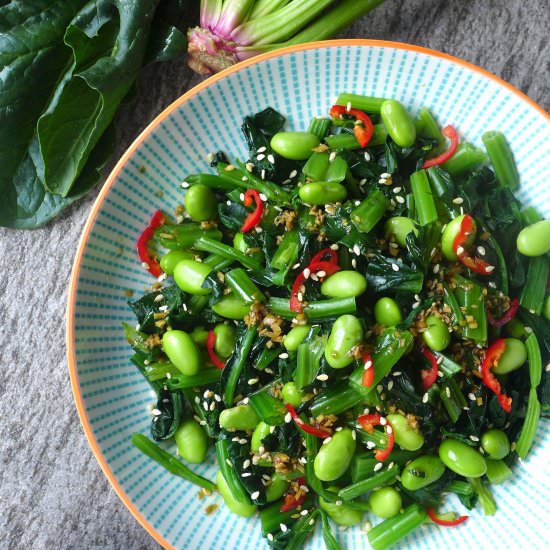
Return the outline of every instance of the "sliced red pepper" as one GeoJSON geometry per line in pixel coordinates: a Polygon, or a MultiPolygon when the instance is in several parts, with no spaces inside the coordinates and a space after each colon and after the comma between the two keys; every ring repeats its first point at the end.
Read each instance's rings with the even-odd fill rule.
{"type": "Polygon", "coordinates": [[[487,387],[497,395],[498,402],[507,413],[511,412],[512,398],[502,393],[501,387],[500,383],[494,375],[491,370],[493,366],[497,365],[500,358],[506,350],[506,339],[497,339],[486,351],[481,366],[482,381],[487,387]]]}
{"type": "Polygon", "coordinates": [[[374,126],[369,116],[361,110],[352,108],[348,109],[346,106],[337,105],[333,105],[330,109],[329,113],[332,118],[340,118],[344,115],[349,115],[355,117],[354,134],[358,142],[362,148],[366,147],[372,138],[374,131],[374,126]]]}
{"type": "Polygon", "coordinates": [[[326,438],[331,436],[331,433],[321,428],[317,428],[308,424],[301,419],[292,405],[288,403],[285,403],[285,406],[294,421],[299,428],[306,433],[313,435],[320,438],[326,438]]]}
{"type": "Polygon", "coordinates": [[[435,357],[428,348],[423,347],[421,351],[425,358],[429,361],[431,368],[429,369],[423,369],[420,371],[421,375],[422,385],[424,389],[428,389],[437,381],[438,375],[439,370],[437,361],[435,357]]]}
{"type": "Polygon", "coordinates": [[[319,252],[311,259],[310,264],[312,264],[321,261],[327,261],[334,264],[338,264],[338,256],[336,251],[329,248],[325,248],[319,252]],[[331,257],[327,260],[327,256],[331,257]]]}
{"type": "Polygon", "coordinates": [[[307,279],[305,273],[306,269],[311,273],[325,272],[325,275],[318,277],[321,282],[324,278],[335,273],[341,269],[337,264],[324,261],[319,261],[313,262],[306,268],[296,277],[291,290],[290,305],[291,311],[298,313],[302,312],[303,306],[302,300],[299,300],[299,295],[302,291],[302,287],[307,279]]]}
{"type": "Polygon", "coordinates": [[[305,494],[296,499],[295,495],[291,493],[285,494],[285,499],[284,503],[280,506],[280,512],[286,512],[295,509],[302,504],[305,500],[306,496],[305,494]]]}
{"type": "Polygon", "coordinates": [[[459,143],[459,140],[457,130],[452,126],[449,125],[443,128],[442,133],[445,136],[450,140],[449,148],[445,152],[438,156],[434,158],[426,160],[421,168],[425,169],[429,168],[429,167],[442,164],[449,160],[455,153],[459,143]]]}
{"type": "Polygon", "coordinates": [[[243,202],[246,207],[251,206],[254,200],[256,207],[254,211],[247,216],[243,225],[241,228],[241,232],[245,233],[249,231],[260,224],[264,209],[264,203],[261,198],[259,192],[254,189],[248,189],[245,193],[243,202]]]}
{"type": "Polygon", "coordinates": [[[485,275],[489,275],[494,271],[494,267],[485,261],[478,257],[471,257],[466,250],[468,238],[474,231],[475,223],[472,217],[467,213],[462,220],[460,230],[453,242],[453,250],[457,255],[460,262],[471,270],[479,274],[485,275]]]}
{"type": "Polygon", "coordinates": [[[442,526],[455,526],[459,525],[467,520],[470,517],[465,515],[457,518],[453,520],[446,520],[439,518],[436,514],[435,510],[432,508],[428,508],[426,511],[430,519],[435,523],[442,526]]]}
{"type": "Polygon", "coordinates": [[[147,269],[153,276],[158,277],[162,274],[162,271],[159,264],[150,253],[148,248],[148,244],[154,234],[154,230],[164,224],[165,220],[164,214],[158,209],[153,215],[149,224],[137,239],[137,251],[139,259],[142,263],[147,265],[147,269]]]}
{"type": "Polygon", "coordinates": [[[226,363],[220,360],[215,351],[215,346],[216,336],[213,330],[210,330],[207,337],[206,342],[206,349],[209,356],[211,360],[215,367],[221,370],[225,367],[226,363]]]}
{"type": "Polygon", "coordinates": [[[371,388],[374,382],[375,372],[373,360],[371,355],[367,352],[363,352],[362,356],[362,360],[364,365],[364,370],[362,380],[362,385],[371,388]]]}
{"type": "Polygon", "coordinates": [[[489,310],[486,311],[488,321],[490,325],[498,327],[502,327],[511,321],[515,317],[518,310],[519,304],[519,300],[515,297],[511,302],[509,307],[502,317],[495,319],[491,314],[489,310]]]}
{"type": "Polygon", "coordinates": [[[387,437],[387,448],[382,450],[377,450],[374,452],[374,456],[378,461],[382,462],[386,460],[392,452],[394,444],[394,430],[387,418],[383,417],[379,414],[366,414],[358,417],[357,421],[368,433],[372,433],[375,426],[379,425],[384,427],[387,437]]]}

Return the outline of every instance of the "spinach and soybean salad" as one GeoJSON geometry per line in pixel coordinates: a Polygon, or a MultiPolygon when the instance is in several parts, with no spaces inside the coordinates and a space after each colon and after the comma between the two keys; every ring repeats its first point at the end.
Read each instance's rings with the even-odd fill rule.
{"type": "Polygon", "coordinates": [[[139,433],[133,436],[136,447],[174,473],[202,487],[202,494],[218,490],[231,512],[247,517],[259,512],[263,533],[273,548],[299,548],[319,521],[328,549],[340,548],[334,527],[361,524],[373,549],[386,549],[426,521],[452,528],[469,518],[446,510],[441,498],[452,492],[468,510],[480,503],[487,516],[496,512],[491,487],[513,476],[512,464],[529,453],[539,418],[550,397],[546,364],[550,361],[550,301],[546,293],[549,273],[550,223],[531,208],[523,209],[512,193],[520,185],[510,148],[500,132],[487,132],[483,137],[486,151],[460,140],[452,125],[440,129],[426,107],[415,120],[398,101],[341,94],[327,116],[315,118],[306,132],[284,132],[285,117],[270,108],[245,119],[242,128],[249,147],[249,161],[230,161],[222,152],[211,156],[213,172],[188,176],[183,184],[185,204],[177,207],[173,221],[158,211],[138,241],[138,256],[157,280],[149,293],[129,304],[138,319],[137,327],[125,326],[134,354],[132,359],[159,396],[152,414],[151,436],[155,441],[176,440],[178,459],[139,433]],[[202,463],[212,445],[220,468],[214,483],[194,473],[185,463],[202,463]]]}

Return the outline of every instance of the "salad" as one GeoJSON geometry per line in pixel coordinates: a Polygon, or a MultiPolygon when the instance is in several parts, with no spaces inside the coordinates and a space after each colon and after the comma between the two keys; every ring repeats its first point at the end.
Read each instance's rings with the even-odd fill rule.
{"type": "Polygon", "coordinates": [[[468,521],[467,513],[458,513],[443,502],[446,494],[455,494],[465,510],[480,506],[488,516],[497,510],[490,488],[513,477],[514,464],[528,455],[541,413],[549,402],[550,321],[549,270],[550,220],[542,220],[535,208],[523,208],[513,194],[520,181],[510,148],[501,132],[483,134],[485,151],[461,139],[453,125],[440,128],[426,107],[415,118],[396,100],[341,94],[326,115],[314,118],[306,132],[285,132],[285,117],[271,108],[244,119],[242,128],[249,150],[248,162],[228,159],[222,151],[210,155],[212,172],[189,175],[182,184],[182,202],[171,215],[158,211],[137,241],[138,254],[143,265],[156,279],[147,294],[128,303],[137,317],[137,326],[124,325],[134,353],[132,360],[159,397],[152,411],[151,436],[154,441],[175,441],[178,457],[142,434],[132,436],[135,446],[173,473],[200,486],[202,496],[218,490],[230,511],[245,517],[259,514],[263,534],[272,549],[300,548],[319,522],[328,549],[340,548],[334,526],[360,525],[374,550],[387,549],[425,522],[451,528],[468,521]],[[203,462],[213,446],[219,470],[214,481],[198,475],[187,465],[203,462]]]}

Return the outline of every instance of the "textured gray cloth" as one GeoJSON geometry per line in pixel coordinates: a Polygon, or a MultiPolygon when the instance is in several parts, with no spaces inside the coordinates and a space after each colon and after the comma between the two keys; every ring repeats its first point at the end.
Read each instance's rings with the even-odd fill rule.
{"type": "MultiPolygon", "coordinates": [[[[0,548],[70,549],[113,548],[119,549],[156,548],[156,544],[120,502],[104,477],[88,446],[73,403],[65,355],[64,318],[70,269],[81,231],[96,194],[96,190],[46,227],[32,232],[0,230],[0,260],[2,279],[0,286],[0,325],[2,333],[0,360],[0,548]]],[[[440,50],[472,62],[508,80],[548,110],[550,106],[550,47],[548,36],[550,17],[548,0],[388,0],[385,4],[348,30],[345,37],[366,37],[412,43],[440,50]]],[[[141,97],[132,107],[125,107],[119,118],[118,157],[146,124],[168,104],[200,80],[187,69],[184,59],[147,72],[140,81],[141,97]]]]}

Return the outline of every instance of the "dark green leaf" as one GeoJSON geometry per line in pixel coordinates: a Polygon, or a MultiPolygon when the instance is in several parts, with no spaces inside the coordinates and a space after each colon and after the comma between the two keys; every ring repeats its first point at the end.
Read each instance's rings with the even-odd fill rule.
{"type": "Polygon", "coordinates": [[[185,400],[183,393],[176,391],[160,390],[158,399],[152,420],[151,429],[151,434],[154,440],[158,441],[168,439],[173,436],[180,424],[184,412],[185,400]]]}

